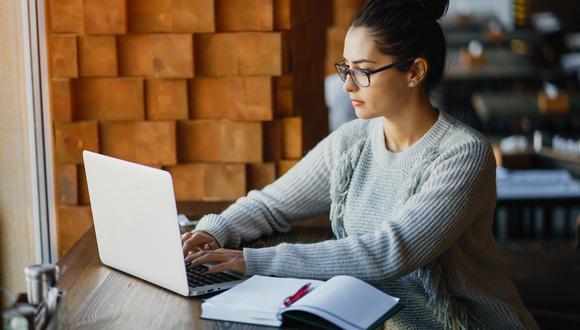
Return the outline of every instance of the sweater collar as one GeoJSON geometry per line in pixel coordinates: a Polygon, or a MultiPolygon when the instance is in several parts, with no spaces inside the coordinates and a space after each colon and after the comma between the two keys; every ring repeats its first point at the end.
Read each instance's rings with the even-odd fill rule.
{"type": "Polygon", "coordinates": [[[448,114],[443,111],[439,110],[438,119],[423,136],[406,150],[399,152],[392,152],[388,150],[385,144],[384,131],[384,123],[382,117],[372,119],[375,121],[372,130],[372,146],[374,157],[378,164],[382,168],[403,168],[408,167],[419,161],[427,149],[436,145],[445,134],[451,125],[453,120],[448,114]]]}

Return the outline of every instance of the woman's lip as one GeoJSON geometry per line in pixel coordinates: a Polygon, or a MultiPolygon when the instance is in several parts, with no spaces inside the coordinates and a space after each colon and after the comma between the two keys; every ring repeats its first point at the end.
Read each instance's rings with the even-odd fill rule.
{"type": "Polygon", "coordinates": [[[350,101],[352,101],[352,105],[355,106],[359,106],[365,103],[366,102],[362,101],[353,99],[350,101]]]}

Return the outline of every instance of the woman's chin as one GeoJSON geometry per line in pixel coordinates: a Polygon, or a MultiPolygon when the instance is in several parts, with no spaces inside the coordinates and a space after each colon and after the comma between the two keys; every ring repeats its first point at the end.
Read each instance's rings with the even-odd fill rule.
{"type": "Polygon", "coordinates": [[[371,112],[366,109],[364,108],[366,107],[357,106],[353,108],[355,109],[355,115],[360,119],[371,119],[377,117],[378,115],[371,112]]]}

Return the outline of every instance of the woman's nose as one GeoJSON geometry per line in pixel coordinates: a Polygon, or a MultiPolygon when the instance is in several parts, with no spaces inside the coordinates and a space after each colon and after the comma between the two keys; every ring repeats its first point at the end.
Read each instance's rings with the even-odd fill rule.
{"type": "Polygon", "coordinates": [[[358,90],[358,86],[356,85],[350,75],[351,74],[348,74],[343,84],[343,91],[347,92],[347,93],[358,90]]]}

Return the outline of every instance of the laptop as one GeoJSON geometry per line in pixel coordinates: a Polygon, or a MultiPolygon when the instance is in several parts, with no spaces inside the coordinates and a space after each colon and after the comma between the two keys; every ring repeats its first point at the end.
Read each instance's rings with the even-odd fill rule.
{"type": "Polygon", "coordinates": [[[203,271],[212,265],[202,265],[194,269],[185,264],[171,174],[166,171],[122,160],[88,151],[83,151],[83,156],[99,256],[103,264],[119,270],[185,296],[195,296],[229,289],[247,278],[236,272],[225,271],[213,274],[207,274],[203,271]]]}

